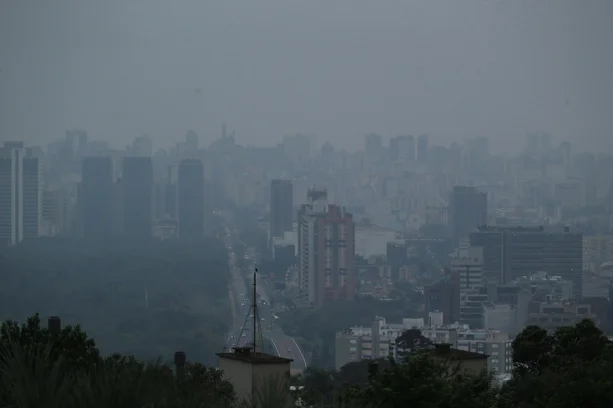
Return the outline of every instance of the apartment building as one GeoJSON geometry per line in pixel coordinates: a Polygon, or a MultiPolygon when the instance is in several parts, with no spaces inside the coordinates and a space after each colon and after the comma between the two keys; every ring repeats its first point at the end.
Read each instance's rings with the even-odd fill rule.
{"type": "Polygon", "coordinates": [[[529,314],[527,324],[532,325],[536,325],[548,330],[554,330],[559,327],[572,326],[584,319],[590,319],[599,325],[599,319],[592,311],[592,307],[590,304],[578,303],[557,303],[543,302],[538,305],[538,309],[529,314]]]}
{"type": "Polygon", "coordinates": [[[335,366],[338,370],[343,366],[351,362],[361,361],[365,359],[371,359],[386,358],[390,356],[396,358],[396,352],[395,348],[396,340],[404,331],[415,328],[420,329],[424,328],[424,323],[423,319],[403,319],[403,323],[393,324],[387,323],[385,318],[376,316],[371,325],[372,326],[355,326],[340,331],[336,333],[335,342],[335,366]]]}
{"type": "Polygon", "coordinates": [[[509,334],[498,330],[472,329],[465,325],[455,324],[446,326],[427,328],[422,329],[422,335],[435,344],[450,344],[452,348],[481,354],[488,356],[488,371],[498,374],[508,373],[512,371],[512,341],[509,334]]]}
{"type": "Polygon", "coordinates": [[[327,195],[312,191],[312,197],[319,198],[308,204],[303,205],[299,213],[298,232],[299,282],[301,301],[307,304],[318,307],[331,300],[352,300],[356,291],[354,251],[355,245],[355,226],[352,215],[342,206],[327,204],[320,199],[327,195]]]}

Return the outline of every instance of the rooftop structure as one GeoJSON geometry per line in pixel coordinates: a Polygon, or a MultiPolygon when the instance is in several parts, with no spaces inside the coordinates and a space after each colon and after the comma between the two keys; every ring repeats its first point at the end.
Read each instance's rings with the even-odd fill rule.
{"type": "Polygon", "coordinates": [[[219,360],[219,367],[223,372],[223,378],[232,384],[237,394],[239,400],[245,402],[251,402],[257,395],[261,394],[269,382],[275,382],[280,383],[275,387],[278,391],[285,390],[289,393],[289,384],[281,384],[286,382],[290,375],[290,365],[293,360],[262,353],[255,352],[249,347],[237,347],[231,352],[221,353],[217,353],[219,360]]]}

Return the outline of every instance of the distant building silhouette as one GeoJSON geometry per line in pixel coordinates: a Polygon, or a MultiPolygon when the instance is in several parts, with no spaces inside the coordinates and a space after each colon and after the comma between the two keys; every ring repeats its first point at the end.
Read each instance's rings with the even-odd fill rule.
{"type": "Polygon", "coordinates": [[[457,247],[461,239],[467,238],[469,233],[476,228],[487,224],[487,198],[486,194],[479,191],[474,187],[460,186],[454,187],[449,200],[449,216],[452,232],[453,244],[457,247]]]}
{"type": "Polygon", "coordinates": [[[83,159],[82,166],[82,179],[79,199],[81,211],[81,222],[82,236],[85,238],[92,238],[97,239],[109,237],[113,230],[113,167],[111,158],[107,156],[101,156],[99,157],[87,157],[83,159]]]}
{"type": "Polygon", "coordinates": [[[293,228],[293,186],[290,180],[275,179],[271,181],[270,194],[270,233],[271,237],[283,237],[285,232],[291,232],[293,228]]]}
{"type": "Polygon", "coordinates": [[[128,236],[135,238],[146,238],[151,237],[152,233],[153,213],[153,166],[151,157],[125,157],[123,165],[123,232],[128,236]]]}
{"type": "Polygon", "coordinates": [[[27,238],[36,238],[41,234],[42,213],[43,185],[42,164],[38,157],[33,157],[31,149],[25,149],[22,142],[6,142],[0,149],[0,243],[16,244],[27,238]]]}
{"type": "Polygon", "coordinates": [[[203,237],[204,233],[204,169],[202,161],[198,159],[185,159],[179,164],[178,185],[178,217],[179,237],[182,239],[197,240],[203,237]]]}

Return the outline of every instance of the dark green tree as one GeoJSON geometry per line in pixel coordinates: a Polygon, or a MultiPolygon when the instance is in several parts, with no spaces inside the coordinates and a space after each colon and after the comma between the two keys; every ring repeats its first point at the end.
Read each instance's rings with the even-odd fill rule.
{"type": "Polygon", "coordinates": [[[512,379],[503,387],[501,402],[514,407],[528,408],[553,407],[559,408],[588,406],[596,408],[608,406],[613,399],[613,345],[591,320],[586,319],[572,327],[560,327],[552,335],[540,328],[533,326],[528,327],[518,335],[513,344],[514,371],[512,379]]]}
{"type": "Polygon", "coordinates": [[[27,319],[27,321],[21,325],[14,321],[4,321],[0,327],[0,347],[5,346],[15,342],[24,347],[28,347],[34,345],[38,345],[42,347],[49,346],[50,357],[58,359],[62,357],[69,366],[76,370],[82,370],[91,368],[97,365],[100,358],[100,354],[93,339],[89,338],[79,325],[73,326],[68,325],[64,327],[57,333],[52,333],[47,327],[42,327],[39,315],[35,314],[27,319]]]}
{"type": "Polygon", "coordinates": [[[427,353],[419,352],[407,358],[406,363],[394,365],[381,372],[371,380],[369,385],[361,389],[354,388],[348,392],[348,398],[358,402],[365,407],[404,408],[460,407],[491,408],[495,406],[497,399],[497,394],[491,383],[491,379],[485,372],[479,376],[461,372],[451,374],[448,366],[431,358],[427,353]]]}

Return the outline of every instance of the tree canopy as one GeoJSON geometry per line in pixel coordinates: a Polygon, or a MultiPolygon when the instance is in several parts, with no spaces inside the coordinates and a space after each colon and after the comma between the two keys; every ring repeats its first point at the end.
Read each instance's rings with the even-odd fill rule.
{"type": "MultiPolygon", "coordinates": [[[[536,326],[527,327],[513,342],[514,368],[511,379],[501,389],[486,372],[474,374],[461,370],[451,370],[447,362],[432,358],[427,350],[417,349],[406,355],[403,363],[385,359],[350,363],[339,370],[310,369],[291,380],[297,391],[289,397],[286,393],[286,380],[266,384],[255,395],[249,406],[261,408],[289,408],[299,401],[305,406],[317,408],[404,408],[409,406],[415,408],[547,408],[608,407],[613,399],[613,345],[591,321],[585,320],[573,327],[563,327],[551,334],[536,326]]],[[[59,331],[51,331],[41,325],[38,315],[33,315],[25,323],[5,322],[0,329],[0,406],[76,408],[89,407],[241,408],[232,385],[224,379],[221,371],[198,364],[186,364],[180,372],[168,364],[142,362],[132,356],[115,354],[102,358],[94,341],[78,326],[65,327],[59,331]]],[[[420,336],[412,330],[401,342],[417,344],[420,336]]]]}
{"type": "Polygon", "coordinates": [[[149,407],[202,407],[205,402],[212,407],[234,407],[235,395],[232,385],[223,379],[221,371],[198,364],[186,364],[180,377],[174,374],[172,366],[158,362],[145,363],[133,357],[115,354],[102,358],[94,341],[78,326],[68,326],[55,333],[42,326],[38,315],[34,315],[22,324],[11,321],[3,322],[0,331],[0,406],[47,407],[149,407]]]}
{"type": "Polygon", "coordinates": [[[80,324],[95,337],[101,350],[106,353],[117,352],[132,354],[145,359],[162,357],[169,358],[178,347],[189,353],[195,361],[214,364],[214,352],[221,350],[228,326],[229,304],[227,288],[228,276],[228,261],[226,249],[215,239],[207,239],[192,243],[165,241],[129,242],[117,239],[104,244],[58,239],[40,239],[22,243],[16,247],[4,249],[0,253],[0,318],[22,321],[36,312],[59,316],[65,324],[80,324]]]}

